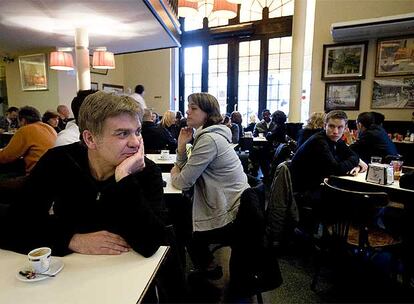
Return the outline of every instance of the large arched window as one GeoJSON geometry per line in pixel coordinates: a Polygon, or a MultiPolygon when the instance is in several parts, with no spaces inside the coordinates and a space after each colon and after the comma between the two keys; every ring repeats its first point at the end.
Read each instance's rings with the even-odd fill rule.
{"type": "Polygon", "coordinates": [[[222,113],[231,112],[236,109],[243,114],[243,124],[247,125],[249,114],[260,114],[264,108],[268,108],[272,111],[280,109],[288,114],[290,85],[291,47],[292,19],[294,0],[246,0],[239,7],[237,17],[231,20],[207,18],[181,19],[184,30],[182,36],[182,47],[180,51],[180,110],[185,111],[187,106],[187,98],[189,94],[197,90],[210,93],[218,99],[222,113]]]}

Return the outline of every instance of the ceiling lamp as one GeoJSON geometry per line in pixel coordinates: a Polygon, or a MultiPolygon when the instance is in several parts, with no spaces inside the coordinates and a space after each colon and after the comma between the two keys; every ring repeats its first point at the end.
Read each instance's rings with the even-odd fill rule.
{"type": "Polygon", "coordinates": [[[113,69],[115,68],[115,64],[114,55],[112,52],[108,52],[106,48],[107,47],[99,47],[101,48],[96,48],[93,54],[92,64],[93,68],[98,69],[113,69]]]}
{"type": "Polygon", "coordinates": [[[50,58],[49,65],[51,69],[58,70],[73,70],[74,68],[73,58],[71,53],[69,53],[73,50],[70,48],[58,48],[58,50],[50,53],[50,58]]]}
{"type": "Polygon", "coordinates": [[[179,0],[178,5],[178,15],[181,17],[190,17],[197,16],[198,13],[197,8],[198,10],[198,6],[197,2],[185,0],[179,0]]]}
{"type": "Polygon", "coordinates": [[[237,4],[228,2],[227,0],[215,0],[214,3],[212,13],[212,17],[227,19],[232,19],[236,17],[237,15],[237,4]]]}
{"type": "Polygon", "coordinates": [[[237,4],[229,2],[240,1],[242,0],[229,0],[231,1],[223,0],[179,0],[178,9],[178,15],[181,17],[199,18],[208,17],[209,19],[217,17],[220,18],[231,19],[237,16],[237,4]]]}
{"type": "Polygon", "coordinates": [[[227,0],[228,2],[238,4],[242,4],[242,0],[227,0]]]}

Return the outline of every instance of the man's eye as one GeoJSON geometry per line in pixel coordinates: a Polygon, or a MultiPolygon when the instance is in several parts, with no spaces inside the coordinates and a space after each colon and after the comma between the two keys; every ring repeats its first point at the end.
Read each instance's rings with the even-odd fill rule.
{"type": "Polygon", "coordinates": [[[136,136],[141,136],[141,130],[137,130],[135,133],[136,136]]]}

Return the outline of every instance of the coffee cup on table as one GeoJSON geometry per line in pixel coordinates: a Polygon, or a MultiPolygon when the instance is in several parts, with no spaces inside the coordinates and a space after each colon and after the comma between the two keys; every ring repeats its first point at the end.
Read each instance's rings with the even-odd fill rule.
{"type": "Polygon", "coordinates": [[[160,158],[166,160],[164,159],[169,159],[169,150],[161,150],[161,153],[160,158]]]}
{"type": "Polygon", "coordinates": [[[264,133],[259,133],[258,136],[259,134],[259,138],[264,138],[264,133]]]}
{"type": "Polygon", "coordinates": [[[50,263],[51,257],[51,249],[47,247],[41,247],[33,250],[28,253],[28,258],[32,268],[35,273],[43,273],[49,270],[50,263]]]}

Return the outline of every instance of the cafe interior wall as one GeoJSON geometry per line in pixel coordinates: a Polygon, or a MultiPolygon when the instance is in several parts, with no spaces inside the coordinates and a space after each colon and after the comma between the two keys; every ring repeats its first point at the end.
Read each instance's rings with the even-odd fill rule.
{"type": "MultiPolygon", "coordinates": [[[[408,0],[317,0],[315,10],[314,36],[313,45],[312,68],[311,98],[310,113],[324,110],[325,81],[321,80],[323,44],[330,44],[334,43],[330,32],[330,24],[337,22],[380,17],[414,12],[414,0],[408,0]]],[[[411,120],[413,109],[371,109],[373,82],[375,75],[376,39],[370,39],[368,47],[366,73],[366,78],[361,81],[361,88],[360,111],[347,111],[348,115],[351,119],[355,119],[360,112],[369,111],[377,111],[383,113],[387,120],[398,120],[403,121],[411,120]]]]}
{"type": "Polygon", "coordinates": [[[148,51],[122,55],[124,56],[124,64],[125,88],[131,88],[132,92],[133,92],[137,84],[142,84],[145,89],[145,94],[144,98],[148,107],[154,109],[157,113],[161,114],[170,109],[170,105],[172,86],[171,70],[172,66],[171,55],[172,49],[161,49],[159,50],[148,51]]]}
{"type": "Polygon", "coordinates": [[[21,85],[19,63],[18,56],[43,53],[48,54],[50,49],[35,49],[12,55],[15,59],[14,62],[8,63],[6,65],[6,78],[8,101],[8,106],[13,106],[20,107],[28,105],[32,106],[38,109],[42,115],[47,109],[55,110],[60,101],[59,98],[59,83],[57,71],[54,71],[47,68],[47,72],[48,89],[39,91],[23,91],[21,85]]]}

